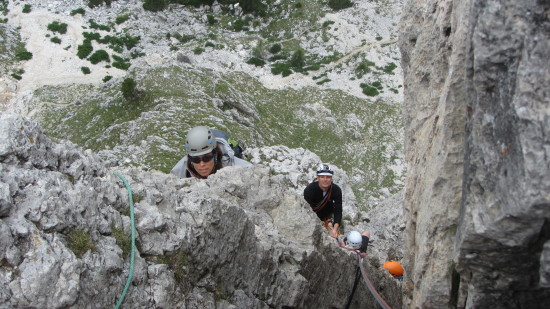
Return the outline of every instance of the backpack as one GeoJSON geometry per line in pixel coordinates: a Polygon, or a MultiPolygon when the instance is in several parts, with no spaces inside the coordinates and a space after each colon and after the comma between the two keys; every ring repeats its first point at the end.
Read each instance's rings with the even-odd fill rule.
{"type": "Polygon", "coordinates": [[[244,146],[239,144],[241,142],[231,139],[227,133],[221,130],[214,129],[210,129],[215,137],[225,139],[223,140],[227,141],[234,153],[234,156],[238,158],[243,159],[243,153],[245,149],[244,146]]]}

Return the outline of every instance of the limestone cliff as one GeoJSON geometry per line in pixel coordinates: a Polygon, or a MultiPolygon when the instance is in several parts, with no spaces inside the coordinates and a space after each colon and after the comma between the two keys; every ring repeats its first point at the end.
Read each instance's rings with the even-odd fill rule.
{"type": "MultiPolygon", "coordinates": [[[[322,229],[317,218],[301,196],[303,188],[313,177],[313,167],[319,163],[319,157],[308,151],[277,146],[250,150],[254,167],[227,167],[205,180],[181,179],[163,173],[116,167],[111,170],[95,153],[82,150],[69,142],[50,140],[35,123],[21,116],[0,114],[0,308],[109,308],[116,304],[128,276],[131,227],[128,193],[115,171],[124,176],[132,189],[135,206],[136,253],[134,274],[122,308],[342,308],[353,285],[357,262],[356,254],[340,248],[322,229]]],[[[400,283],[379,267],[386,257],[372,254],[365,263],[369,275],[386,300],[394,306],[401,307],[400,283]]],[[[360,227],[357,209],[345,173],[337,169],[335,179],[344,187],[346,223],[349,229],[360,227]]],[[[355,294],[352,308],[375,308],[379,307],[362,283],[355,294]]],[[[373,244],[379,250],[385,248],[381,230],[373,233],[379,240],[373,244]]],[[[400,223],[394,220],[394,228],[399,231],[400,223]]]]}
{"type": "Polygon", "coordinates": [[[549,260],[550,236],[550,119],[549,98],[550,74],[550,4],[546,1],[484,1],[480,0],[452,1],[409,1],[404,9],[400,27],[400,44],[405,85],[404,119],[406,134],[405,142],[408,171],[405,197],[406,227],[406,298],[404,308],[550,308],[549,260]]]}

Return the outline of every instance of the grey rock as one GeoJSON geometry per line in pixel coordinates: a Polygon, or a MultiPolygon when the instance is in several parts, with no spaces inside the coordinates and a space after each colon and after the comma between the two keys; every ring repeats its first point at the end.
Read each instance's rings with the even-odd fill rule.
{"type": "Polygon", "coordinates": [[[191,59],[186,55],[179,53],[177,56],[177,61],[179,62],[191,64],[191,59]]]}
{"type": "MultiPolygon", "coordinates": [[[[129,244],[132,227],[129,215],[129,196],[121,180],[113,172],[122,174],[132,189],[134,205],[136,241],[134,272],[123,305],[130,308],[224,308],[343,307],[354,278],[357,260],[355,254],[343,249],[323,231],[320,222],[302,196],[302,190],[311,180],[319,158],[309,151],[279,147],[249,149],[255,165],[250,167],[226,167],[205,180],[179,179],[172,175],[118,166],[108,170],[96,154],[81,149],[69,142],[52,140],[44,134],[37,124],[21,116],[1,114],[0,119],[0,161],[4,172],[1,176],[4,200],[12,206],[5,208],[0,224],[0,285],[0,299],[7,308],[103,308],[113,306],[120,296],[129,275],[129,244]]],[[[381,292],[391,304],[401,304],[400,283],[389,276],[380,266],[384,258],[377,258],[374,254],[365,262],[370,275],[376,278],[376,287],[386,287],[381,292]]],[[[345,173],[336,167],[339,182],[345,190],[346,212],[353,218],[360,218],[345,173]]],[[[377,308],[371,295],[364,291],[354,296],[353,307],[377,308]]],[[[354,228],[354,219],[348,219],[348,227],[354,228]]]]}
{"type": "Polygon", "coordinates": [[[406,248],[405,306],[413,308],[489,308],[548,308],[550,304],[550,290],[544,283],[546,265],[536,266],[545,261],[543,245],[549,239],[548,222],[550,215],[550,176],[548,150],[550,132],[547,83],[549,79],[550,39],[547,18],[540,15],[549,10],[548,4],[538,1],[434,1],[408,1],[401,19],[399,44],[401,49],[405,91],[404,110],[406,162],[409,167],[405,192],[406,248]]]}

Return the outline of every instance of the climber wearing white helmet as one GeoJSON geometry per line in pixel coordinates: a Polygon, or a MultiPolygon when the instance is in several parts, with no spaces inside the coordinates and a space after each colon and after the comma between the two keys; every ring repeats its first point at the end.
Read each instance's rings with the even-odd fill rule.
{"type": "Polygon", "coordinates": [[[348,246],[355,250],[359,250],[359,252],[364,253],[365,253],[368,247],[369,240],[370,238],[370,234],[367,230],[362,233],[357,232],[359,231],[350,231],[344,239],[344,243],[348,246]]]}
{"type": "Polygon", "coordinates": [[[218,170],[227,166],[248,166],[252,164],[234,156],[234,152],[228,142],[226,138],[214,136],[214,130],[204,126],[199,126],[190,129],[187,135],[185,144],[186,154],[174,167],[171,171],[171,173],[181,178],[193,177],[204,179],[218,170]]]}
{"type": "Polygon", "coordinates": [[[337,238],[340,233],[339,229],[341,225],[342,213],[342,190],[337,184],[333,183],[332,179],[334,172],[330,166],[322,163],[319,166],[316,171],[317,175],[316,180],[309,184],[304,190],[304,199],[308,202],[319,218],[323,223],[324,226],[332,237],[337,238]]]}

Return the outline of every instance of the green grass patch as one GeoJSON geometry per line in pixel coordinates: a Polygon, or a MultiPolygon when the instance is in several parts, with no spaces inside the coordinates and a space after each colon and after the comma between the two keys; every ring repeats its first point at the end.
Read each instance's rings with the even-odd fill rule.
{"type": "MultiPolygon", "coordinates": [[[[323,161],[335,164],[347,171],[350,176],[360,175],[360,179],[351,184],[359,203],[365,202],[368,196],[379,195],[378,190],[383,187],[398,189],[396,181],[401,175],[391,175],[387,167],[393,163],[388,154],[402,146],[397,145],[401,122],[399,105],[357,98],[340,91],[305,88],[298,90],[291,89],[279,90],[267,89],[254,79],[243,73],[231,73],[214,77],[208,70],[192,70],[177,66],[164,68],[148,69],[137,68],[132,74],[146,94],[137,102],[126,102],[121,96],[120,83],[109,83],[107,88],[70,90],[79,93],[79,98],[87,98],[83,104],[64,107],[47,107],[38,115],[44,128],[56,137],[67,139],[85,148],[95,151],[111,149],[123,157],[129,148],[136,146],[143,152],[130,164],[168,172],[184,153],[182,147],[187,129],[196,125],[208,125],[222,129],[243,140],[250,147],[283,145],[293,148],[305,148],[318,154],[323,161]],[[241,110],[229,103],[221,108],[213,103],[216,99],[222,102],[238,102],[254,112],[255,117],[248,116],[241,110]],[[235,120],[233,115],[224,111],[231,108],[251,121],[250,125],[235,120]],[[309,108],[315,105],[320,105],[324,108],[316,112],[309,108]],[[348,129],[353,121],[360,121],[361,125],[348,129]],[[69,112],[74,116],[68,119],[62,116],[69,112]],[[141,119],[142,115],[147,115],[146,122],[141,119]],[[326,108],[330,113],[321,111],[326,108]]],[[[35,94],[36,100],[54,101],[43,92],[35,94]]],[[[376,90],[383,85],[369,85],[376,90]]]]}
{"type": "Polygon", "coordinates": [[[112,234],[116,241],[116,244],[121,248],[123,257],[128,257],[131,251],[131,238],[128,234],[127,236],[122,229],[114,228],[112,230],[112,234]]]}
{"type": "Polygon", "coordinates": [[[67,236],[67,246],[79,259],[85,253],[90,250],[95,250],[95,246],[90,235],[87,231],[81,230],[72,230],[67,236]]]}

